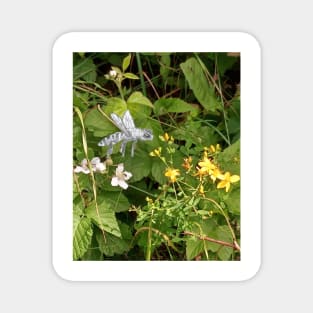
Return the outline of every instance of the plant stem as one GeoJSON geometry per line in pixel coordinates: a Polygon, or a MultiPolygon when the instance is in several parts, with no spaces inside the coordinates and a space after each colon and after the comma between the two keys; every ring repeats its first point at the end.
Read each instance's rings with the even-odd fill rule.
{"type": "Polygon", "coordinates": [[[105,236],[105,232],[103,226],[100,216],[99,209],[97,201],[97,194],[95,178],[93,172],[92,166],[88,156],[88,148],[87,144],[86,133],[82,114],[78,107],[73,107],[76,112],[80,120],[82,127],[82,135],[83,147],[84,153],[86,158],[92,181],[92,186],[95,204],[96,212],[98,219],[99,225],[103,235],[104,239],[105,240],[106,240],[105,236]]]}
{"type": "Polygon", "coordinates": [[[136,57],[139,73],[141,84],[142,91],[144,96],[146,97],[147,95],[146,88],[143,75],[142,65],[140,55],[139,53],[136,53],[136,57]]]}

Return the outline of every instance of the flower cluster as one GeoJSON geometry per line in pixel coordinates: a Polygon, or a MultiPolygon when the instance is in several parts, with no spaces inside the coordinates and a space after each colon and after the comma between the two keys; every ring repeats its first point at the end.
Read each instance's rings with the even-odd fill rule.
{"type": "MultiPolygon", "coordinates": [[[[102,173],[105,172],[106,168],[106,167],[105,163],[101,162],[100,158],[99,157],[95,157],[90,161],[93,172],[98,172],[102,173]]],[[[87,159],[83,159],[80,166],[76,166],[74,170],[75,173],[80,173],[89,174],[90,172],[87,159]]]]}
{"type": "MultiPolygon", "coordinates": [[[[124,166],[121,162],[120,164],[118,164],[114,175],[111,180],[111,185],[114,186],[119,186],[124,189],[128,189],[128,184],[125,182],[128,180],[132,177],[131,173],[127,171],[124,171],[124,166]]],[[[99,157],[95,157],[90,161],[91,167],[93,172],[98,172],[103,174],[106,170],[106,164],[111,165],[113,163],[111,159],[107,159],[105,162],[101,162],[100,158],[99,157]]],[[[90,172],[87,159],[83,159],[80,165],[76,166],[74,170],[75,173],[78,173],[89,174],[90,172]]]]}
{"type": "Polygon", "coordinates": [[[231,183],[235,183],[239,181],[240,177],[237,175],[231,175],[230,172],[226,172],[223,174],[216,164],[209,158],[208,157],[206,150],[204,153],[203,159],[199,162],[197,168],[196,166],[197,172],[194,176],[199,176],[201,182],[204,176],[209,176],[213,182],[214,184],[217,179],[219,180],[217,187],[219,189],[225,188],[226,193],[230,190],[231,183]]]}

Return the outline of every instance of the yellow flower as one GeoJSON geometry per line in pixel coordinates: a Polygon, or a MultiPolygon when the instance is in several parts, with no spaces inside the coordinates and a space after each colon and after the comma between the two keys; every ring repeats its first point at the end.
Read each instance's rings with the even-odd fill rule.
{"type": "Polygon", "coordinates": [[[227,172],[223,175],[220,175],[218,178],[222,180],[218,183],[217,188],[226,188],[226,192],[228,192],[230,188],[231,183],[239,182],[240,178],[238,175],[233,175],[231,176],[229,172],[227,172]]]}
{"type": "Polygon", "coordinates": [[[216,168],[212,170],[210,174],[210,178],[211,178],[213,182],[215,182],[217,178],[222,177],[222,175],[221,171],[217,168],[216,168]]]}
{"type": "Polygon", "coordinates": [[[173,136],[171,136],[167,133],[166,132],[163,136],[159,136],[160,140],[162,141],[169,142],[167,143],[171,144],[175,141],[174,140],[173,136]]]}
{"type": "Polygon", "coordinates": [[[169,177],[170,182],[174,183],[175,182],[177,181],[177,176],[181,175],[180,174],[180,171],[178,169],[168,168],[167,169],[164,175],[167,177],[169,177]]]}
{"type": "Polygon", "coordinates": [[[211,145],[210,144],[209,151],[212,153],[216,153],[222,150],[221,149],[221,148],[219,144],[215,145],[217,146],[211,145]]]}
{"type": "Polygon", "coordinates": [[[205,155],[202,162],[201,160],[199,163],[198,163],[201,168],[201,170],[204,174],[205,172],[210,175],[211,175],[211,174],[216,167],[211,161],[212,160],[208,159],[205,155]]]}
{"type": "Polygon", "coordinates": [[[151,152],[148,154],[151,156],[155,156],[160,157],[162,149],[160,146],[159,148],[155,149],[151,152]]]}
{"type": "Polygon", "coordinates": [[[196,167],[197,171],[197,174],[196,172],[195,176],[199,176],[200,178],[201,181],[202,179],[202,177],[206,175],[208,175],[208,173],[207,168],[203,167],[204,168],[196,167]]]}

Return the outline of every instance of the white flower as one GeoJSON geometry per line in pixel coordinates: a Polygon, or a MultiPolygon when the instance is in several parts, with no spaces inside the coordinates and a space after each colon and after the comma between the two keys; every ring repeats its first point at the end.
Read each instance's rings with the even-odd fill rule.
{"type": "Polygon", "coordinates": [[[124,171],[124,165],[122,164],[118,164],[115,176],[112,177],[111,184],[113,186],[119,186],[123,188],[123,189],[127,189],[128,188],[128,184],[125,182],[128,180],[132,177],[132,174],[130,172],[124,171]]]}
{"type": "Polygon", "coordinates": [[[115,70],[111,70],[109,71],[109,75],[111,78],[115,78],[117,76],[117,72],[115,70]]]}
{"type": "MultiPolygon", "coordinates": [[[[94,157],[91,161],[92,170],[95,172],[104,172],[106,169],[106,167],[104,163],[102,162],[101,161],[99,157],[94,157]]],[[[90,172],[89,167],[88,169],[88,164],[86,159],[83,159],[81,163],[81,166],[76,166],[76,168],[74,170],[75,173],[79,173],[82,172],[85,174],[89,174],[90,172]]]]}

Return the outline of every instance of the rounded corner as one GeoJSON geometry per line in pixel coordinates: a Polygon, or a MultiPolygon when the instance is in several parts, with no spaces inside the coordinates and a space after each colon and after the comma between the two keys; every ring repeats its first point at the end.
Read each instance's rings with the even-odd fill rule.
{"type": "Polygon", "coordinates": [[[257,275],[259,275],[260,272],[262,268],[262,263],[261,261],[257,263],[255,267],[253,267],[246,273],[245,273],[243,278],[238,281],[245,282],[255,279],[257,275]]]}
{"type": "Polygon", "coordinates": [[[74,280],[69,277],[69,276],[65,274],[67,272],[65,272],[60,268],[58,266],[55,262],[56,261],[52,261],[52,268],[55,274],[55,276],[56,276],[60,279],[67,282],[73,282],[74,280]]]}
{"type": "Polygon", "coordinates": [[[238,33],[242,36],[243,36],[248,43],[255,46],[256,48],[257,46],[257,49],[261,51],[262,48],[261,45],[260,41],[255,35],[248,32],[243,31],[238,33]]]}
{"type": "Polygon", "coordinates": [[[64,43],[68,41],[69,38],[73,37],[73,36],[75,32],[70,31],[61,34],[55,38],[52,44],[52,50],[55,51],[59,46],[63,46],[64,43]]]}

